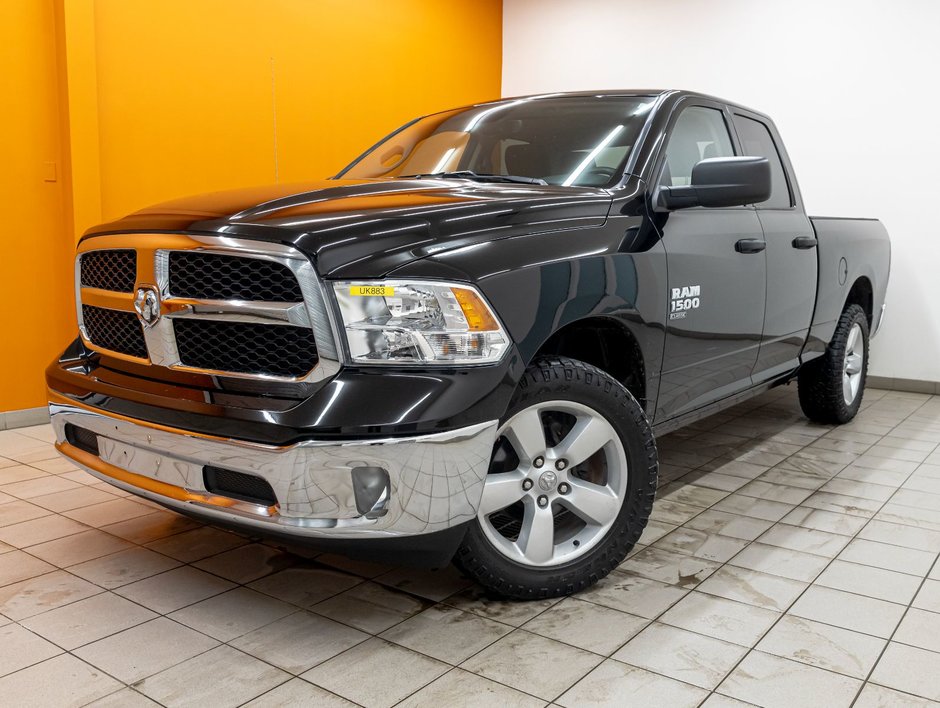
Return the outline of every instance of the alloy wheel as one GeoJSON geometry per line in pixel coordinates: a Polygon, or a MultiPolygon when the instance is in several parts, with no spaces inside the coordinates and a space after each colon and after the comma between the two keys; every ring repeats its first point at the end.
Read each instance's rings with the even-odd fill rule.
{"type": "Polygon", "coordinates": [[[565,401],[550,401],[531,406],[515,414],[500,428],[489,473],[486,478],[478,516],[484,535],[502,555],[525,566],[545,567],[565,563],[583,555],[602,540],[617,519],[627,487],[628,466],[623,445],[615,429],[600,413],[582,404],[565,401]]]}

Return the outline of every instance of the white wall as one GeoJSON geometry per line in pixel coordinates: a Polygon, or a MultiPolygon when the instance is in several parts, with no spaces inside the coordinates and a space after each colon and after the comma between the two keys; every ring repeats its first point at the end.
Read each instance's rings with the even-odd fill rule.
{"type": "Polygon", "coordinates": [[[867,216],[881,218],[892,236],[893,260],[885,325],[874,343],[870,372],[877,376],[940,381],[940,141],[940,2],[933,0],[854,1],[814,0],[504,0],[503,94],[507,96],[558,90],[629,88],[684,88],[714,94],[771,114],[780,129],[796,171],[809,212],[814,215],[867,216]]]}

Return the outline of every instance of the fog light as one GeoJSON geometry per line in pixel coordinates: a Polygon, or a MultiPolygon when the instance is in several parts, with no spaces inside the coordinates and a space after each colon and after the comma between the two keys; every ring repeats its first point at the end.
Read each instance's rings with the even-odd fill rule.
{"type": "Polygon", "coordinates": [[[353,489],[358,513],[373,519],[384,515],[387,511],[386,507],[390,494],[390,485],[388,472],[384,468],[368,466],[362,466],[351,469],[353,489]]]}

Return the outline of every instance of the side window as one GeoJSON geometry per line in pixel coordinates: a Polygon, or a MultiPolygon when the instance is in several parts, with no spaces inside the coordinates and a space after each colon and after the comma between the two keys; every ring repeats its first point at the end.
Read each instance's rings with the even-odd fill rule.
{"type": "Polygon", "coordinates": [[[744,154],[750,156],[759,156],[768,158],[771,169],[772,192],[769,200],[759,204],[757,208],[772,209],[785,209],[791,207],[792,200],[784,169],[777,149],[768,128],[762,122],[738,115],[734,115],[734,122],[744,154]]]}
{"type": "Polygon", "coordinates": [[[734,155],[733,145],[722,112],[716,109],[697,106],[692,106],[683,110],[673,127],[666,149],[666,159],[660,179],[660,186],[683,186],[691,184],[691,175],[693,166],[703,159],[718,157],[729,157],[734,155]]]}

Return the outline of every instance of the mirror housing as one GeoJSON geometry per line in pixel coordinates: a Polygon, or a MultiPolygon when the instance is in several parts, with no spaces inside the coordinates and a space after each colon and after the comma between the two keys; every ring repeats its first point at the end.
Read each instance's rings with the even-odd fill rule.
{"type": "Polygon", "coordinates": [[[691,176],[691,185],[660,187],[656,206],[668,210],[673,210],[699,206],[713,208],[739,206],[763,202],[771,197],[771,173],[769,160],[763,157],[751,156],[737,156],[705,159],[694,165],[691,176]]]}

